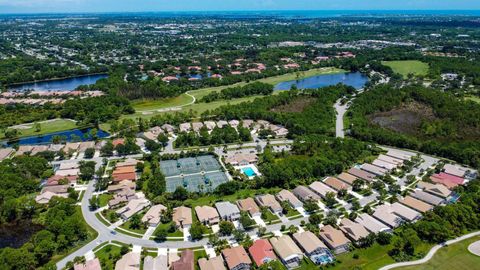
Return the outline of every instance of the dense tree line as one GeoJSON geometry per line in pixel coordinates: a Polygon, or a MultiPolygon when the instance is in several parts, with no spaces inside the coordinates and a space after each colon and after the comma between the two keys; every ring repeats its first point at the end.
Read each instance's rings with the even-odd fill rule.
{"type": "Polygon", "coordinates": [[[314,90],[303,90],[305,91],[292,90],[280,93],[280,94],[257,99],[253,101],[243,103],[236,105],[227,105],[219,108],[212,112],[207,111],[202,115],[215,115],[221,119],[243,119],[266,120],[286,127],[289,131],[289,136],[293,136],[316,133],[321,134],[334,134],[335,118],[335,112],[333,106],[336,100],[345,95],[353,93],[355,89],[342,85],[338,85],[314,90]],[[295,112],[275,110],[276,107],[292,104],[293,107],[298,106],[294,103],[300,98],[311,98],[314,102],[295,112]]]}
{"type": "Polygon", "coordinates": [[[248,84],[244,86],[234,87],[230,87],[222,90],[218,92],[219,91],[212,92],[202,98],[201,102],[211,103],[210,102],[218,100],[228,100],[236,98],[240,98],[249,96],[262,95],[269,95],[273,93],[273,85],[259,82],[253,82],[255,83],[248,84]]]}
{"type": "Polygon", "coordinates": [[[239,127],[236,129],[228,125],[222,128],[215,127],[210,134],[205,126],[201,128],[198,134],[194,131],[190,132],[180,132],[175,142],[175,146],[178,147],[199,146],[216,145],[222,144],[247,142],[252,140],[251,134],[249,129],[241,127],[239,127]]]}
{"type": "Polygon", "coordinates": [[[436,90],[419,87],[410,87],[399,89],[394,89],[389,86],[380,86],[359,96],[354,102],[348,114],[351,120],[351,135],[362,140],[392,145],[404,148],[412,149],[453,159],[459,162],[478,167],[480,166],[480,106],[473,102],[460,100],[453,96],[436,90]],[[431,120],[424,120],[415,132],[401,133],[381,127],[371,122],[371,116],[378,112],[386,112],[414,101],[426,105],[432,109],[435,118],[431,120]]]}
{"type": "Polygon", "coordinates": [[[50,167],[45,159],[38,157],[20,156],[0,162],[0,207],[0,225],[24,223],[32,223],[41,227],[40,231],[36,232],[29,241],[19,248],[6,248],[0,249],[0,269],[34,269],[46,265],[54,255],[61,253],[75,245],[80,241],[87,239],[88,235],[87,228],[80,211],[76,205],[76,193],[71,192],[71,198],[53,198],[47,206],[36,205],[34,194],[40,190],[40,180],[53,174],[50,167]]]}

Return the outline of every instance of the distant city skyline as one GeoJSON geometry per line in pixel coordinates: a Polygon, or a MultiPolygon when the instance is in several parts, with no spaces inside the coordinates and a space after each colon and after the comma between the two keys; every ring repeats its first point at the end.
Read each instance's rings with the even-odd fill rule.
{"type": "Polygon", "coordinates": [[[176,1],[165,0],[0,0],[0,14],[13,13],[73,13],[96,12],[146,12],[150,11],[159,12],[164,11],[168,12],[175,11],[250,11],[273,10],[480,10],[480,1],[476,0],[406,0],[402,1],[392,0],[300,0],[293,1],[289,0],[183,0],[176,1]]]}

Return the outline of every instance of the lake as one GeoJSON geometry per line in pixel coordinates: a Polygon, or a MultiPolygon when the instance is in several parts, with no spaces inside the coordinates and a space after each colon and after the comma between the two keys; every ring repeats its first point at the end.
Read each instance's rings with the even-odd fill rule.
{"type": "MultiPolygon", "coordinates": [[[[43,135],[21,138],[17,140],[13,141],[8,141],[6,144],[9,146],[17,144],[20,145],[33,145],[46,144],[50,144],[55,136],[59,136],[65,138],[67,142],[72,142],[75,138],[77,141],[79,137],[83,141],[93,140],[90,134],[91,128],[86,129],[77,129],[65,131],[51,133],[43,135]]],[[[111,135],[110,134],[98,128],[97,135],[98,138],[105,138],[111,135]]]]}
{"type": "Polygon", "coordinates": [[[31,83],[18,84],[9,86],[9,91],[25,91],[29,90],[40,91],[71,91],[75,90],[78,86],[83,85],[90,85],[96,83],[100,79],[106,78],[109,76],[106,74],[98,74],[94,75],[88,75],[69,78],[54,80],[33,82],[31,83]]]}
{"type": "Polygon", "coordinates": [[[363,88],[368,81],[368,77],[363,74],[359,72],[352,72],[348,73],[327,74],[310,77],[304,79],[288,81],[279,83],[275,86],[274,90],[290,90],[293,85],[296,85],[298,89],[315,89],[328,86],[335,85],[341,83],[350,86],[354,87],[355,89],[359,89],[363,88]]]}

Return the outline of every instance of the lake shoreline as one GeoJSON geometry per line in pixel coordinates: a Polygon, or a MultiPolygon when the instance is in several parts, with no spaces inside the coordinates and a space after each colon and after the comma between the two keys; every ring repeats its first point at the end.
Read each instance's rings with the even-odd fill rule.
{"type": "Polygon", "coordinates": [[[12,86],[17,86],[25,84],[39,83],[46,82],[56,81],[61,80],[72,79],[76,78],[92,76],[101,75],[108,75],[108,73],[91,73],[89,74],[81,75],[62,77],[54,78],[38,80],[21,82],[9,84],[7,85],[7,89],[12,86]]]}

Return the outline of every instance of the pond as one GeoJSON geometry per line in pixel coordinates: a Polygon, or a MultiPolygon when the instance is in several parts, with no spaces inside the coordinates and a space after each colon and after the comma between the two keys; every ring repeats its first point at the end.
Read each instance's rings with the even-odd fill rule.
{"type": "MultiPolygon", "coordinates": [[[[61,137],[63,141],[69,142],[81,140],[84,141],[92,140],[92,137],[90,133],[91,128],[87,128],[85,129],[77,129],[52,133],[41,135],[22,138],[14,141],[8,141],[6,144],[9,146],[18,144],[19,145],[31,145],[48,144],[52,143],[53,138],[57,136],[61,137]]],[[[105,138],[111,135],[110,134],[98,128],[97,133],[97,138],[105,138]]]]}
{"type": "Polygon", "coordinates": [[[18,248],[30,240],[30,238],[37,232],[44,228],[39,225],[31,223],[31,221],[22,220],[22,221],[17,222],[10,224],[4,224],[0,225],[0,249],[7,247],[18,248]]]}
{"type": "Polygon", "coordinates": [[[41,81],[29,83],[20,84],[12,85],[9,88],[10,91],[25,91],[29,90],[40,91],[71,91],[75,90],[78,86],[85,85],[90,85],[96,83],[100,79],[106,78],[109,76],[106,74],[96,74],[94,75],[88,75],[68,78],[55,80],[41,81]]]}
{"type": "Polygon", "coordinates": [[[327,74],[310,77],[304,79],[288,81],[279,83],[275,86],[274,90],[290,90],[293,85],[296,85],[298,89],[315,89],[328,86],[335,85],[341,83],[350,86],[354,87],[355,89],[359,89],[363,88],[368,81],[368,77],[363,74],[359,72],[352,72],[348,73],[327,74]]]}

